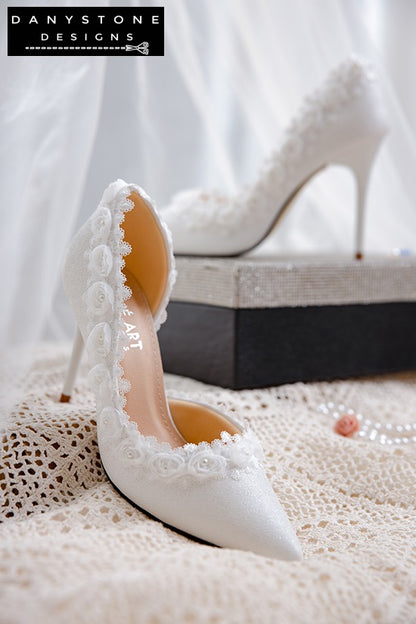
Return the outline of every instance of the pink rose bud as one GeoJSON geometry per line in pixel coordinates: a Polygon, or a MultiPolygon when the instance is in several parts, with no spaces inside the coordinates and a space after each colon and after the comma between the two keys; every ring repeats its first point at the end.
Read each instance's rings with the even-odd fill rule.
{"type": "Polygon", "coordinates": [[[345,414],[338,419],[333,430],[340,435],[347,437],[351,437],[354,433],[358,431],[360,427],[359,422],[355,414],[345,414]]]}

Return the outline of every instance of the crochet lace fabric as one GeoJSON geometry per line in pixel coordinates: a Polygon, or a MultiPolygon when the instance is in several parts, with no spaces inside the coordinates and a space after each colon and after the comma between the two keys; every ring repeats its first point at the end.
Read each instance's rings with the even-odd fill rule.
{"type": "Polygon", "coordinates": [[[250,425],[263,444],[268,475],[299,537],[305,555],[302,562],[276,561],[249,553],[202,545],[168,529],[136,509],[117,494],[103,474],[96,438],[94,401],[81,375],[70,404],[57,404],[69,352],[68,347],[45,345],[39,352],[24,393],[3,436],[0,470],[1,511],[0,542],[0,622],[5,623],[173,623],[333,623],[416,622],[416,445],[383,446],[366,440],[343,438],[333,432],[333,420],[318,410],[320,403],[338,401],[379,422],[402,424],[415,421],[416,374],[404,374],[366,380],[287,385],[276,388],[237,392],[211,387],[189,379],[167,376],[167,389],[232,410],[250,425]]]}

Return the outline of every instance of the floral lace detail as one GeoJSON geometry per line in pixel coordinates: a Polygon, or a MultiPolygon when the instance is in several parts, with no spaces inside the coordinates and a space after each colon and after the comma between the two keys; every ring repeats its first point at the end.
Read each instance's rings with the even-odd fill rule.
{"type": "Polygon", "coordinates": [[[292,190],[293,177],[303,158],[313,152],[317,139],[324,128],[337,121],[345,106],[361,95],[368,85],[376,79],[376,75],[369,62],[352,57],[331,71],[322,86],[305,98],[301,107],[283,134],[280,145],[265,161],[254,185],[245,187],[242,192],[235,196],[228,196],[217,190],[208,191],[198,188],[185,190],[176,194],[164,212],[171,222],[178,220],[181,228],[191,231],[202,231],[214,226],[215,231],[229,232],[249,226],[254,212],[258,218],[261,211],[267,208],[271,196],[274,211],[280,199],[284,202],[292,190]]]}
{"type": "Polygon", "coordinates": [[[217,190],[213,190],[208,192],[196,187],[196,189],[189,189],[179,192],[173,197],[171,205],[166,209],[171,213],[175,213],[182,223],[191,230],[203,230],[214,223],[217,228],[224,228],[235,222],[236,211],[235,200],[217,190]]]}
{"type": "Polygon", "coordinates": [[[107,278],[112,268],[113,263],[112,254],[110,248],[106,245],[100,244],[92,250],[90,254],[89,265],[89,269],[91,273],[99,278],[107,278]]]}
{"type": "MultiPolygon", "coordinates": [[[[124,378],[121,364],[126,337],[122,321],[122,314],[131,291],[125,284],[126,279],[123,272],[124,258],[131,250],[130,246],[124,239],[124,232],[121,226],[125,213],[133,208],[133,202],[127,198],[134,189],[155,209],[143,191],[136,186],[116,183],[105,191],[101,203],[91,219],[91,238],[88,253],[88,277],[87,288],[83,296],[89,323],[86,344],[90,369],[88,380],[96,395],[100,446],[108,451],[117,453],[126,467],[133,467],[138,471],[145,471],[149,478],[201,480],[229,477],[236,478],[242,470],[259,468],[262,458],[262,449],[254,435],[248,430],[233,436],[225,432],[211,443],[189,444],[173,449],[166,443],[160,443],[154,437],[144,436],[140,433],[135,422],[131,422],[124,410],[126,394],[130,387],[129,381],[124,378]]],[[[166,227],[162,224],[169,255],[171,267],[164,297],[154,322],[157,330],[166,317],[165,309],[176,277],[170,234],[166,227]]]]}
{"type": "Polygon", "coordinates": [[[117,454],[127,468],[133,468],[145,472],[148,477],[155,479],[160,478],[172,481],[183,477],[190,481],[195,480],[220,479],[226,476],[237,478],[242,470],[257,469],[263,460],[263,450],[255,435],[249,430],[232,436],[226,432],[222,432],[220,438],[211,443],[189,444],[173,449],[166,443],[160,443],[154,437],[141,435],[135,423],[128,421],[125,414],[117,410],[106,407],[102,411],[98,420],[101,432],[100,445],[117,454]]]}

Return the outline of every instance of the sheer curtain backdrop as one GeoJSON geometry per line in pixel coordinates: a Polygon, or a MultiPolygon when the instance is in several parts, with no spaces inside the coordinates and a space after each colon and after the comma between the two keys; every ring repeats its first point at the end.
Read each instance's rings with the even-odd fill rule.
{"type": "MultiPolygon", "coordinates": [[[[61,289],[60,274],[66,247],[74,231],[95,208],[107,183],[119,177],[139,183],[162,207],[176,191],[197,186],[232,191],[253,179],[264,157],[276,146],[283,127],[289,122],[305,94],[319,84],[331,68],[353,53],[373,60],[381,75],[391,119],[391,131],[377,161],[371,184],[366,223],[366,250],[389,253],[398,246],[416,250],[416,85],[416,42],[413,31],[416,20],[416,4],[411,0],[256,0],[193,0],[97,2],[90,0],[87,6],[165,6],[165,57],[80,57],[6,57],[6,6],[2,4],[1,100],[0,104],[1,284],[2,299],[0,336],[3,359],[3,418],[41,340],[69,340],[74,326],[61,289]]],[[[348,171],[334,168],[315,178],[268,242],[257,252],[285,256],[298,253],[352,251],[354,182],[348,171]]],[[[83,6],[85,2],[23,1],[9,6],[83,6]]]]}

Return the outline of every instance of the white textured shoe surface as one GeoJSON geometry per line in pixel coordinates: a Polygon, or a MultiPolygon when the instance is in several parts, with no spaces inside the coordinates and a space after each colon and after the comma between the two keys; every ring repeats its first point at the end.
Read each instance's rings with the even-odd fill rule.
{"type": "Polygon", "coordinates": [[[344,155],[361,142],[373,141],[377,146],[387,129],[386,114],[375,74],[367,62],[352,58],[333,70],[319,89],[305,99],[302,107],[284,134],[279,148],[273,152],[264,164],[255,183],[236,195],[229,197],[217,191],[208,191],[196,188],[179,192],[162,212],[163,218],[172,233],[175,253],[187,255],[236,255],[249,250],[263,240],[272,228],[284,206],[302,185],[315,173],[329,164],[344,164],[344,155]]]}
{"type": "MultiPolygon", "coordinates": [[[[229,468],[221,465],[221,454],[212,452],[208,444],[204,450],[189,445],[186,461],[178,450],[167,449],[149,453],[147,462],[143,450],[146,440],[142,438],[142,443],[127,442],[127,429],[122,429],[116,415],[105,414],[98,427],[98,435],[101,457],[107,473],[115,485],[129,500],[169,525],[218,546],[247,550],[269,557],[287,560],[298,560],[302,558],[301,548],[289,521],[264,473],[262,466],[252,459],[247,463],[258,464],[229,468]],[[182,468],[182,474],[177,475],[178,467],[182,468]],[[110,436],[106,435],[109,428],[112,432],[110,436]]],[[[245,445],[234,441],[235,453],[246,449],[245,445]]]]}
{"type": "Polygon", "coordinates": [[[265,475],[262,465],[262,450],[255,436],[248,430],[232,436],[224,432],[218,440],[174,448],[151,437],[142,435],[124,410],[129,384],[124,378],[121,364],[126,337],[122,321],[123,302],[130,296],[123,272],[123,257],[129,253],[131,247],[124,241],[121,226],[125,213],[134,207],[128,196],[133,191],[139,193],[152,211],[163,233],[170,263],[164,297],[155,315],[156,329],[165,317],[165,308],[175,276],[170,238],[147,195],[138,187],[119,180],[106,190],[99,206],[72,242],[64,272],[64,286],[86,344],[90,366],[89,381],[96,395],[98,436],[101,459],[111,481],[128,499],[163,522],[204,540],[220,546],[250,550],[262,555],[290,560],[302,558],[299,543],[287,517],[265,475]]]}

